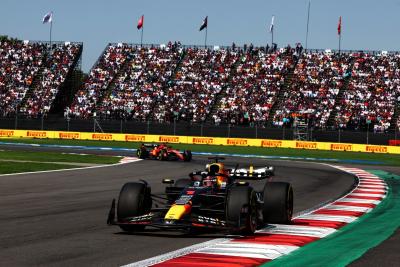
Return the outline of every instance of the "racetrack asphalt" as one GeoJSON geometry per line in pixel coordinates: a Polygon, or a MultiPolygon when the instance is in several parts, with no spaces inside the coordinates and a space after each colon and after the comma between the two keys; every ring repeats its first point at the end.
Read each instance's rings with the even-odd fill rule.
{"type": "MultiPolygon", "coordinates": [[[[148,160],[122,165],[100,168],[10,176],[0,176],[0,214],[0,266],[72,266],[120,266],[208,240],[224,236],[219,234],[192,236],[177,232],[146,231],[140,234],[126,234],[120,231],[118,227],[110,227],[106,225],[106,219],[112,198],[117,198],[120,189],[125,182],[146,179],[152,187],[152,193],[161,193],[164,187],[161,183],[161,178],[182,178],[195,169],[203,169],[208,160],[204,157],[196,157],[192,163],[174,162],[163,162],[148,160]]],[[[295,212],[299,212],[316,206],[321,203],[340,196],[352,187],[354,180],[352,176],[327,166],[313,163],[282,161],[268,161],[257,159],[251,161],[256,167],[270,164],[276,166],[276,181],[287,181],[292,183],[295,195],[295,212]]],[[[226,164],[232,166],[237,162],[244,167],[248,166],[249,159],[227,158],[226,164]]]]}

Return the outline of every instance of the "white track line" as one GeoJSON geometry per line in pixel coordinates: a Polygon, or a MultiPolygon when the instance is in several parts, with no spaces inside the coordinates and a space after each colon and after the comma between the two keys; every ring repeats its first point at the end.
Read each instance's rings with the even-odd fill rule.
{"type": "Polygon", "coordinates": [[[100,168],[109,167],[121,165],[134,162],[140,161],[143,159],[137,159],[127,162],[121,162],[113,164],[104,165],[94,166],[85,167],[73,168],[66,169],[48,170],[44,171],[28,172],[15,173],[5,174],[1,174],[0,177],[7,176],[15,176],[27,174],[36,174],[47,173],[56,172],[71,171],[82,170],[100,168]]]}

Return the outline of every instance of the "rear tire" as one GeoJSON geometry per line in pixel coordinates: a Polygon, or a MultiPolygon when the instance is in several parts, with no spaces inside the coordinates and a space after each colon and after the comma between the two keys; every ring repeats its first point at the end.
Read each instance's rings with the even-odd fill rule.
{"type": "Polygon", "coordinates": [[[267,182],[264,188],[264,193],[263,200],[264,198],[263,213],[263,217],[264,223],[290,224],[293,212],[293,190],[290,183],[282,182],[267,182]]]}
{"type": "MultiPolygon", "coordinates": [[[[135,216],[143,215],[149,212],[151,208],[152,204],[151,193],[151,189],[146,184],[138,182],[131,182],[125,184],[120,191],[117,209],[117,215],[118,221],[124,221],[124,219],[135,216]]],[[[145,225],[119,225],[122,230],[131,232],[143,230],[145,227],[145,225]]]]}
{"type": "Polygon", "coordinates": [[[184,150],[183,155],[184,161],[186,162],[190,162],[192,159],[192,154],[190,150],[184,150]]]}
{"type": "Polygon", "coordinates": [[[245,186],[233,186],[229,191],[227,195],[226,206],[226,220],[231,223],[235,223],[233,231],[230,231],[234,234],[248,235],[252,235],[256,231],[257,225],[257,209],[256,196],[255,192],[251,187],[245,186]]]}
{"type": "Polygon", "coordinates": [[[141,159],[143,159],[147,158],[148,154],[147,156],[148,151],[144,148],[141,147],[137,149],[137,157],[141,159]]]}

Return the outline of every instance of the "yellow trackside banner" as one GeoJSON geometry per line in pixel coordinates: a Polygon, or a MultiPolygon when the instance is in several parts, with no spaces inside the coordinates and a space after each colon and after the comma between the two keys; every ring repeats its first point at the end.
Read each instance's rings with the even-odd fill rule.
{"type": "Polygon", "coordinates": [[[289,140],[257,139],[245,138],[232,138],[210,137],[188,136],[158,135],[134,134],[97,133],[85,132],[52,131],[32,130],[16,130],[0,129],[0,138],[39,138],[79,140],[117,141],[152,143],[150,142],[163,143],[179,143],[186,144],[209,145],[238,146],[244,146],[272,148],[289,148],[309,150],[353,151],[354,152],[381,153],[400,154],[400,146],[395,146],[369,145],[363,144],[334,143],[324,142],[316,142],[289,140]]]}

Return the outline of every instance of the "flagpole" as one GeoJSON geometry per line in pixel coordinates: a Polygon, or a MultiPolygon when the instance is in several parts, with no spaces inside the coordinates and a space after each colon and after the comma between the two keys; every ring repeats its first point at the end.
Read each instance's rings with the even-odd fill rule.
{"type": "Polygon", "coordinates": [[[144,23],[141,28],[141,41],[140,45],[142,48],[143,42],[143,37],[144,23]]]}
{"type": "Polygon", "coordinates": [[[49,37],[50,43],[50,55],[52,51],[52,21],[51,19],[50,26],[50,39],[49,37]]]}
{"type": "Polygon", "coordinates": [[[205,39],[204,46],[206,50],[207,47],[207,36],[208,24],[206,27],[205,35],[205,39]]]}
{"type": "Polygon", "coordinates": [[[341,52],[341,32],[339,35],[339,55],[341,52]]]}
{"type": "Polygon", "coordinates": [[[309,0],[308,8],[307,21],[306,35],[306,39],[305,50],[307,51],[308,46],[308,42],[309,28],[309,24],[310,10],[311,0],[309,0]]]}

